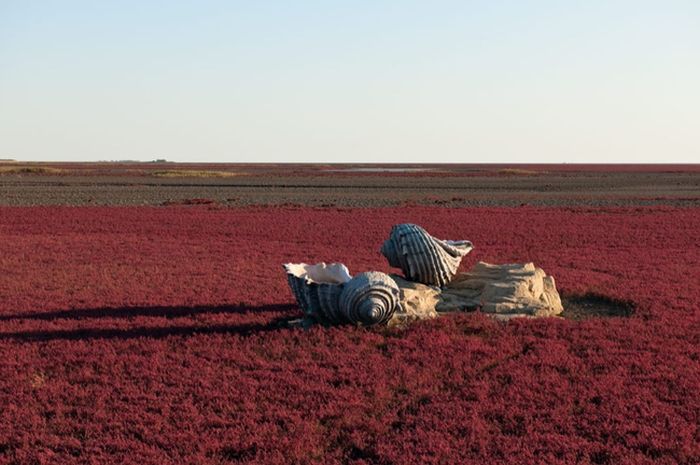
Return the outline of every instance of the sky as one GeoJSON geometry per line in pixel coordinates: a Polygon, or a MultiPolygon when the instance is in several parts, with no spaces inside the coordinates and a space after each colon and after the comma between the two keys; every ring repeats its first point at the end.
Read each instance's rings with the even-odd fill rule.
{"type": "Polygon", "coordinates": [[[591,0],[586,2],[521,0],[399,1],[369,0],[337,1],[80,1],[0,0],[0,159],[60,161],[154,160],[218,162],[537,163],[700,163],[700,1],[591,0]]]}

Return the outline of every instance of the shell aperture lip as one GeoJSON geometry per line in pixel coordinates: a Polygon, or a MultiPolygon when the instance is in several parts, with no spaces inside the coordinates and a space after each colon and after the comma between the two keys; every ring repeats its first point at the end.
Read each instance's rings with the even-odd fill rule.
{"type": "Polygon", "coordinates": [[[283,265],[287,273],[299,278],[307,279],[308,282],[342,284],[352,279],[348,269],[344,264],[335,262],[328,264],[324,262],[320,262],[313,265],[302,263],[288,263],[283,265]]]}

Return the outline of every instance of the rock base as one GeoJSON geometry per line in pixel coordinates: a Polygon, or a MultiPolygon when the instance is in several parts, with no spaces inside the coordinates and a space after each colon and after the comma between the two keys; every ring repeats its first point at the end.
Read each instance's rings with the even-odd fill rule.
{"type": "Polygon", "coordinates": [[[563,312],[562,302],[556,288],[554,279],[532,263],[495,265],[479,262],[468,272],[458,274],[442,291],[436,308],[437,312],[452,311],[478,310],[502,319],[517,317],[545,317],[556,316],[563,312]]]}
{"type": "Polygon", "coordinates": [[[439,302],[440,290],[439,288],[419,283],[409,281],[397,275],[391,275],[398,286],[400,290],[400,296],[401,310],[395,312],[387,326],[397,326],[404,325],[417,320],[430,319],[438,317],[436,307],[439,302]]]}
{"type": "Polygon", "coordinates": [[[396,312],[387,325],[392,326],[401,325],[418,320],[436,318],[440,313],[474,311],[478,310],[498,319],[509,319],[515,317],[546,317],[557,316],[563,312],[562,302],[556,288],[554,279],[532,263],[495,265],[479,261],[469,272],[458,274],[444,289],[409,281],[397,275],[390,275],[396,282],[401,292],[400,296],[401,310],[396,312]]]}

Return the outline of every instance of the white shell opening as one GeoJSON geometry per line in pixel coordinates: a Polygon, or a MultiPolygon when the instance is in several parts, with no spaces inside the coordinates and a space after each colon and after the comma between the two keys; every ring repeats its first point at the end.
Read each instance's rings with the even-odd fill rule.
{"type": "Polygon", "coordinates": [[[286,272],[298,278],[305,279],[307,282],[318,283],[343,284],[351,280],[352,278],[347,267],[340,263],[334,263],[328,264],[322,262],[312,265],[304,263],[289,263],[284,265],[286,272]]]}
{"type": "Polygon", "coordinates": [[[466,240],[443,240],[446,244],[458,250],[462,256],[466,255],[474,249],[473,245],[470,241],[466,240]]]}

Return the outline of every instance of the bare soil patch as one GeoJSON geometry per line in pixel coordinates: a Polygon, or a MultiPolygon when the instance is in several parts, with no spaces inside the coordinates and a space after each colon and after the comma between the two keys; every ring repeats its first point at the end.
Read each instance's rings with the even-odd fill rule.
{"type": "MultiPolygon", "coordinates": [[[[113,166],[103,167],[97,164],[54,166],[0,165],[0,205],[26,206],[37,205],[161,205],[166,202],[200,198],[211,199],[222,206],[235,207],[254,205],[295,205],[319,207],[402,207],[410,205],[440,206],[454,208],[507,206],[561,207],[565,206],[610,207],[653,206],[700,207],[700,172],[692,170],[684,172],[611,171],[547,172],[510,167],[506,173],[481,171],[479,176],[468,176],[466,171],[448,171],[402,172],[364,172],[360,175],[322,172],[323,165],[295,166],[271,166],[267,168],[249,165],[177,166],[155,164],[151,167],[124,165],[119,172],[113,166]],[[63,170],[56,174],[53,169],[63,170]]],[[[356,169],[371,169],[361,166],[356,169]]]]}

